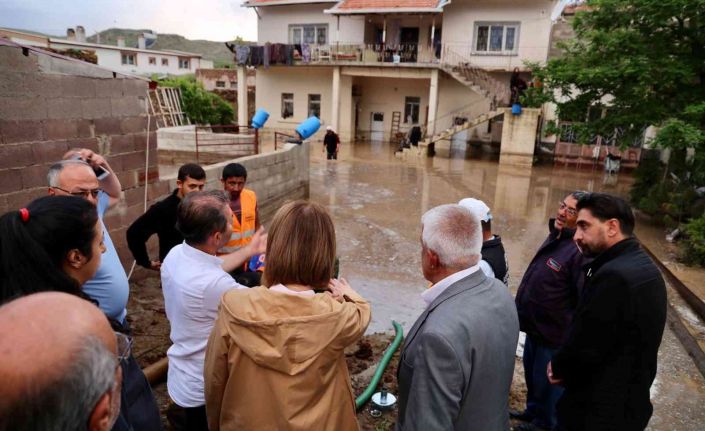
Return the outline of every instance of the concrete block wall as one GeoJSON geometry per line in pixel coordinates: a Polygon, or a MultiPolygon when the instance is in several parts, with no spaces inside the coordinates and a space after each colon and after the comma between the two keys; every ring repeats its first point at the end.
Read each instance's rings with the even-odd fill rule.
{"type": "Polygon", "coordinates": [[[71,148],[80,147],[90,148],[106,157],[122,183],[124,200],[106,215],[105,222],[124,263],[130,259],[125,242],[125,230],[144,208],[144,187],[146,182],[150,202],[168,192],[168,185],[158,181],[156,128],[153,121],[149,132],[146,105],[148,81],[128,77],[82,62],[15,46],[0,45],[0,213],[19,208],[36,198],[47,194],[46,174],[49,166],[71,148]],[[147,169],[145,164],[148,141],[151,154],[147,169]]]}
{"type": "Polygon", "coordinates": [[[523,108],[520,115],[512,115],[511,108],[502,108],[504,112],[499,164],[527,167],[532,166],[537,132],[541,109],[537,108],[523,108]]]}

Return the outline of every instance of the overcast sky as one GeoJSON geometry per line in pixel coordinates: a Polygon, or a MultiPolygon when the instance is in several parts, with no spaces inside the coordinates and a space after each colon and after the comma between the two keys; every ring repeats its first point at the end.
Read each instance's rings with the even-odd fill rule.
{"type": "Polygon", "coordinates": [[[67,0],[61,2],[48,0],[0,0],[0,27],[6,27],[31,30],[58,36],[65,36],[67,28],[83,25],[88,36],[112,27],[136,29],[150,29],[158,33],[172,33],[179,34],[189,39],[205,39],[215,41],[231,40],[240,35],[246,40],[256,40],[257,17],[252,9],[240,7],[242,0],[67,0]]]}

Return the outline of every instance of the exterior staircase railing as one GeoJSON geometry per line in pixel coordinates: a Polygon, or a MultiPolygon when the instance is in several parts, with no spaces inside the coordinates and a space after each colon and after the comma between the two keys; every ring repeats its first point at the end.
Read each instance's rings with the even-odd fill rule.
{"type": "Polygon", "coordinates": [[[479,67],[474,67],[466,57],[458,53],[450,46],[445,45],[444,48],[441,65],[442,69],[465,85],[474,89],[484,96],[492,101],[492,108],[494,109],[501,104],[509,104],[511,93],[508,85],[491,76],[487,71],[479,67]]]}

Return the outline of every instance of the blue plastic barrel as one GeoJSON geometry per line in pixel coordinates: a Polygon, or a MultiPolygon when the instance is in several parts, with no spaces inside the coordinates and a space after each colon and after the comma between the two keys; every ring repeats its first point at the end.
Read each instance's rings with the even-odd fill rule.
{"type": "Polygon", "coordinates": [[[321,124],[319,119],[315,116],[311,116],[303,122],[296,127],[296,132],[300,135],[303,140],[307,139],[314,134],[319,130],[321,124]]]}
{"type": "Polygon", "coordinates": [[[512,109],[511,113],[514,115],[521,115],[522,109],[520,104],[518,103],[516,103],[512,105],[512,109]]]}
{"type": "Polygon", "coordinates": [[[253,127],[256,129],[262,128],[268,119],[269,117],[269,113],[263,109],[258,109],[255,113],[253,117],[251,122],[253,127]]]}

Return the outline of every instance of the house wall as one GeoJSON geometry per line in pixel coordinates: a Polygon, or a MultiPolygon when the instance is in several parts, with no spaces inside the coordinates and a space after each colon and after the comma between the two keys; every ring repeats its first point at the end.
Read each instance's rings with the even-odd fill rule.
{"type": "Polygon", "coordinates": [[[181,75],[195,73],[196,69],[203,68],[212,68],[212,62],[195,57],[191,57],[188,70],[179,68],[179,56],[156,51],[150,52],[142,52],[134,50],[124,50],[136,55],[137,65],[122,65],[122,51],[118,49],[106,48],[98,48],[90,46],[83,47],[72,44],[57,42],[52,40],[50,44],[53,49],[83,49],[95,51],[98,58],[98,65],[116,71],[126,73],[142,75],[160,74],[181,75]],[[161,66],[162,57],[169,60],[169,66],[161,66]],[[149,65],[149,57],[156,57],[156,65],[149,65]]]}
{"type": "MultiPolygon", "coordinates": [[[[459,116],[465,117],[470,120],[489,110],[490,106],[490,101],[474,91],[463,85],[453,78],[447,75],[442,73],[439,79],[439,100],[436,121],[436,132],[438,133],[451,126],[454,117],[459,116]]],[[[486,123],[469,130],[469,136],[477,135],[481,137],[486,134],[487,128],[486,123]]]]}
{"type": "Polygon", "coordinates": [[[322,13],[324,10],[332,8],[336,2],[299,5],[290,5],[258,8],[258,12],[261,18],[258,22],[258,43],[263,44],[267,42],[276,43],[289,43],[289,24],[328,24],[328,39],[330,44],[338,41],[342,43],[363,43],[365,31],[365,16],[343,16],[339,17],[340,26],[339,30],[340,38],[336,40],[337,19],[335,15],[322,13]]]}
{"type": "Polygon", "coordinates": [[[550,15],[556,1],[536,0],[483,0],[477,1],[462,0],[454,1],[444,8],[443,21],[443,42],[451,49],[473,64],[488,68],[510,70],[517,66],[523,69],[525,60],[540,62],[545,62],[548,54],[551,26],[550,15]],[[474,32],[475,22],[520,22],[518,46],[517,55],[485,55],[473,53],[474,43],[474,32]]]}

